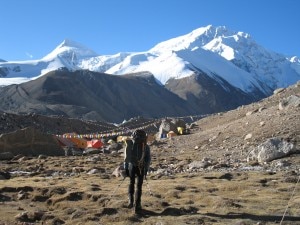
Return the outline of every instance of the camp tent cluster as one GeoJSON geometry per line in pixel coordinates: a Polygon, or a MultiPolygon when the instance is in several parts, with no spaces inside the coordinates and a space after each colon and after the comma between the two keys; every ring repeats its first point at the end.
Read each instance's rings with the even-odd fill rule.
{"type": "MultiPolygon", "coordinates": [[[[149,124],[148,122],[140,124],[140,127],[131,128],[123,127],[119,129],[122,129],[118,131],[112,130],[101,133],[85,134],[70,133],[59,135],[54,135],[62,146],[71,147],[76,147],[81,149],[90,148],[101,148],[105,145],[102,140],[105,138],[116,137],[120,138],[116,141],[120,143],[123,138],[128,136],[128,134],[133,133],[136,129],[140,129],[145,130],[150,127],[153,126],[157,127],[157,123],[162,120],[156,120],[149,124]]],[[[162,133],[160,138],[171,138],[179,134],[179,135],[184,134],[184,127],[177,127],[177,131],[170,131],[167,133],[162,133]]],[[[191,118],[192,121],[195,118],[202,118],[206,115],[198,115],[196,116],[176,117],[176,119],[191,118]]],[[[147,139],[155,139],[154,135],[149,135],[147,139]]]]}
{"type": "Polygon", "coordinates": [[[122,130],[123,131],[112,131],[103,133],[87,134],[83,134],[69,133],[61,135],[55,135],[57,139],[61,142],[66,142],[71,143],[65,140],[68,140],[70,141],[80,148],[86,148],[91,145],[96,146],[94,145],[98,146],[100,144],[93,144],[90,142],[96,142],[96,140],[101,141],[101,139],[105,138],[114,137],[118,137],[123,138],[128,136],[128,134],[132,133],[137,129],[146,129],[151,126],[155,125],[158,122],[153,122],[155,123],[148,124],[145,126],[141,126],[138,128],[131,129],[127,128],[122,130]]]}
{"type": "MultiPolygon", "coordinates": [[[[155,121],[149,124],[147,123],[149,122],[143,123],[141,123],[140,126],[133,128],[123,128],[125,127],[119,128],[123,130],[116,131],[114,130],[106,131],[101,133],[87,134],[83,134],[69,133],[60,135],[56,135],[57,137],[68,138],[78,138],[85,139],[83,138],[92,139],[100,139],[104,137],[122,136],[127,135],[130,133],[134,132],[134,130],[139,129],[145,130],[146,129],[149,127],[154,126],[159,122],[161,122],[161,119],[157,120],[155,120],[155,121]]],[[[171,119],[180,119],[189,118],[193,121],[197,118],[202,118],[208,115],[195,115],[195,116],[175,117],[171,119]]],[[[179,134],[183,134],[183,128],[179,127],[177,131],[179,134]]]]}
{"type": "Polygon", "coordinates": [[[71,148],[75,147],[80,149],[93,148],[100,148],[104,146],[103,142],[99,139],[95,138],[89,139],[83,136],[75,134],[67,134],[63,135],[57,135],[56,138],[63,148],[64,147],[69,147],[71,148]]]}

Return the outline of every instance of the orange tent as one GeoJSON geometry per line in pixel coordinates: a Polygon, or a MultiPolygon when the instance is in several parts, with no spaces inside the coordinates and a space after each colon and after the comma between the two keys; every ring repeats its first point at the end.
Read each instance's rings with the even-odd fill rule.
{"type": "Polygon", "coordinates": [[[87,141],[87,147],[90,148],[100,148],[104,145],[103,144],[100,140],[96,139],[92,139],[91,141],[87,141]]]}
{"type": "Polygon", "coordinates": [[[87,141],[85,139],[72,137],[68,139],[70,140],[79,148],[86,148],[87,146],[87,141]]]}
{"type": "Polygon", "coordinates": [[[60,137],[56,137],[56,138],[59,142],[61,146],[72,147],[74,147],[75,143],[74,145],[74,142],[73,142],[67,138],[60,137]]]}

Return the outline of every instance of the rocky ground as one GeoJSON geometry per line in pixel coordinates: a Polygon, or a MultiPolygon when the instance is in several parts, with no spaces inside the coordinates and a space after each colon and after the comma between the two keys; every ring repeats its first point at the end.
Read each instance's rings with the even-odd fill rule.
{"type": "Polygon", "coordinates": [[[224,113],[216,114],[194,122],[189,134],[155,141],[150,144],[152,155],[151,171],[143,187],[142,214],[136,216],[131,210],[126,208],[128,179],[114,176],[113,173],[123,160],[122,151],[106,154],[98,154],[82,156],[54,157],[47,156],[33,157],[25,157],[19,156],[14,159],[0,162],[1,177],[0,184],[0,224],[162,224],[237,224],[300,224],[300,151],[300,83],[285,89],[276,91],[274,95],[259,102],[224,113]],[[274,137],[292,147],[290,152],[279,158],[265,161],[256,154],[257,147],[274,137]]]}

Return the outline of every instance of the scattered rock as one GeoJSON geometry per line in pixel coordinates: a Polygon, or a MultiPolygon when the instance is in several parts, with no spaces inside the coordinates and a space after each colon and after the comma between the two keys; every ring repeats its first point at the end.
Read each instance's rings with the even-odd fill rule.
{"type": "Polygon", "coordinates": [[[250,133],[246,135],[244,139],[245,140],[251,139],[252,138],[252,134],[250,133]]]}
{"type": "Polygon", "coordinates": [[[274,96],[275,95],[276,95],[284,91],[286,89],[284,88],[279,88],[273,91],[274,96]]]}
{"type": "Polygon", "coordinates": [[[97,169],[91,169],[91,170],[86,173],[89,174],[97,174],[101,172],[97,169]]]}

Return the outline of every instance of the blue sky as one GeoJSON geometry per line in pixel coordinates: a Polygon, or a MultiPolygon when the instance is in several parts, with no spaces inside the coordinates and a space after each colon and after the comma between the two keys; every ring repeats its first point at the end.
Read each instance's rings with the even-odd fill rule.
{"type": "Polygon", "coordinates": [[[108,55],[120,52],[132,52],[147,51],[158,43],[190,32],[195,29],[209,25],[218,26],[226,26],[228,30],[248,32],[256,42],[270,50],[287,55],[300,57],[300,12],[300,1],[296,0],[162,0],[50,0],[0,0],[1,14],[0,59],[10,60],[19,60],[40,59],[50,52],[66,38],[76,41],[88,47],[101,55],[108,55]]]}

